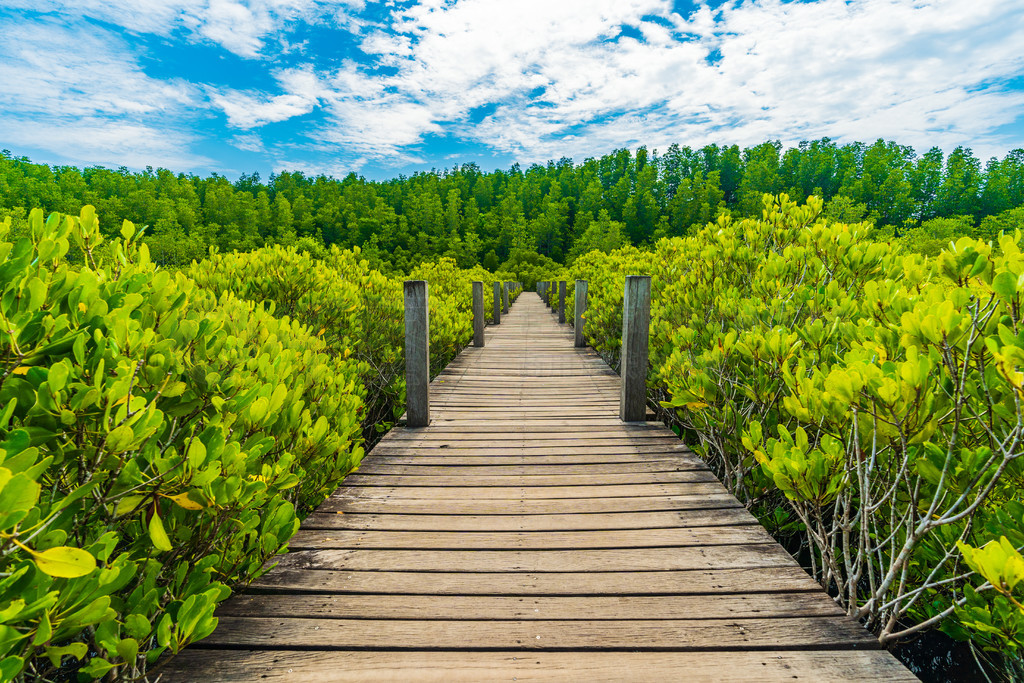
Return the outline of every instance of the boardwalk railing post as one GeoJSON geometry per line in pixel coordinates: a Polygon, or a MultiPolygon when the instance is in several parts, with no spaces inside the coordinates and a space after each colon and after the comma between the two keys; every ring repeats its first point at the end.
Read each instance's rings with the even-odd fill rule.
{"type": "Polygon", "coordinates": [[[648,368],[648,348],[650,313],[650,290],[651,278],[647,276],[626,276],[624,294],[621,369],[620,420],[627,422],[638,422],[646,420],[646,383],[648,368]]]}
{"type": "Polygon", "coordinates": [[[404,281],[405,337],[405,354],[407,397],[407,427],[426,427],[429,423],[429,325],[428,282],[421,280],[404,281]]]}
{"type": "Polygon", "coordinates": [[[588,281],[584,280],[575,280],[575,320],[574,324],[575,338],[575,347],[582,348],[587,346],[583,335],[584,329],[584,316],[587,306],[587,297],[588,281]]]}
{"type": "Polygon", "coordinates": [[[474,336],[473,343],[474,347],[484,347],[485,341],[484,335],[485,323],[484,304],[483,281],[472,281],[473,311],[473,322],[474,336]]]}
{"type": "Polygon", "coordinates": [[[508,282],[502,282],[502,313],[507,315],[509,308],[509,298],[508,291],[509,287],[508,282]]]}
{"type": "Polygon", "coordinates": [[[559,281],[558,314],[559,323],[566,323],[565,311],[566,289],[567,281],[559,281]]]}
{"type": "Polygon", "coordinates": [[[493,321],[495,325],[500,324],[501,320],[501,297],[500,288],[501,286],[499,282],[493,282],[493,321]]]}

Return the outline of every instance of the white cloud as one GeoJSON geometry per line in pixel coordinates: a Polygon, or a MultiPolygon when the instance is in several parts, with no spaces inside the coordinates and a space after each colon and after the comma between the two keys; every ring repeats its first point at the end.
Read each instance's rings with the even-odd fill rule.
{"type": "Polygon", "coordinates": [[[231,144],[240,150],[254,152],[265,152],[265,146],[262,139],[258,134],[252,133],[234,135],[231,140],[231,144]]]}
{"type": "Polygon", "coordinates": [[[344,146],[357,145],[359,155],[382,160],[440,130],[527,160],[600,153],[618,145],[723,142],[753,144],[775,136],[788,144],[825,135],[844,140],[885,137],[920,147],[965,145],[1008,147],[1022,142],[994,139],[992,131],[1014,120],[1024,103],[1023,93],[1000,88],[1000,81],[1024,74],[1024,5],[1018,0],[824,0],[808,3],[755,0],[729,3],[718,11],[702,7],[688,17],[675,14],[665,0],[519,0],[461,0],[455,3],[425,2],[394,14],[391,22],[367,32],[361,47],[398,72],[390,76],[368,76],[355,65],[322,77],[332,92],[319,94],[334,124],[322,137],[344,146]],[[470,122],[469,111],[491,103],[498,108],[481,123],[470,122]],[[621,24],[641,30],[644,41],[619,36],[621,24]],[[721,59],[707,59],[716,50],[721,59]]]}
{"type": "Polygon", "coordinates": [[[242,57],[251,58],[261,57],[268,38],[276,38],[290,23],[315,21],[324,16],[336,17],[351,9],[360,9],[364,4],[363,0],[6,0],[4,4],[10,8],[59,13],[67,17],[84,17],[114,24],[131,32],[170,36],[180,28],[188,29],[196,41],[210,41],[242,57]]]}
{"type": "Polygon", "coordinates": [[[211,168],[213,160],[189,151],[195,141],[187,132],[168,130],[160,127],[102,118],[86,117],[74,120],[45,120],[5,117],[0,123],[4,133],[4,142],[19,146],[28,146],[47,150],[59,158],[60,162],[84,166],[97,165],[112,167],[126,166],[133,168],[143,168],[150,165],[174,169],[211,168]]]}
{"type": "Polygon", "coordinates": [[[0,129],[4,145],[23,146],[49,151],[61,159],[86,164],[186,167],[209,166],[210,160],[188,151],[195,137],[176,122],[182,111],[195,104],[198,91],[185,82],[150,79],[136,64],[127,44],[107,31],[63,26],[47,21],[9,25],[0,35],[0,129]]]}

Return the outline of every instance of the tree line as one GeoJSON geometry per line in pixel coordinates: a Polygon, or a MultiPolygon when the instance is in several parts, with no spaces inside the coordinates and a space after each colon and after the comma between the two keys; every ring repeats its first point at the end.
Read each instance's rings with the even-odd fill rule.
{"type": "Polygon", "coordinates": [[[423,260],[448,255],[465,268],[479,263],[493,272],[515,254],[535,254],[564,264],[593,249],[607,251],[626,244],[649,245],[663,237],[687,235],[725,212],[737,217],[760,216],[763,194],[787,193],[796,202],[815,194],[825,200],[825,215],[843,222],[873,221],[886,235],[909,240],[920,250],[929,251],[929,242],[963,234],[986,238],[1024,224],[1024,148],[981,162],[968,147],[958,147],[948,154],[935,147],[920,155],[911,147],[888,141],[839,144],[825,137],[786,149],[776,140],[749,147],[709,145],[697,149],[673,144],[664,152],[622,149],[576,164],[571,158],[486,173],[473,163],[375,182],[353,173],[341,179],[281,171],[264,181],[258,173],[244,174],[235,182],[217,173],[206,177],[147,167],[141,173],[122,168],[50,166],[0,151],[0,215],[23,221],[30,206],[74,214],[89,203],[106,219],[105,229],[113,234],[124,219],[147,227],[145,238],[156,261],[180,265],[205,256],[209,249],[248,251],[268,244],[298,245],[314,252],[326,245],[359,246],[370,260],[387,271],[408,272],[423,260]]]}

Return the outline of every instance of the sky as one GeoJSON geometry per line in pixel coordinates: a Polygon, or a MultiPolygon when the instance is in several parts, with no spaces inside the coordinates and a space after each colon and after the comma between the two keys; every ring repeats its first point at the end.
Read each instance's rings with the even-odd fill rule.
{"type": "Polygon", "coordinates": [[[709,143],[751,145],[775,138],[787,146],[827,136],[841,142],[887,139],[918,148],[969,146],[983,159],[1024,146],[1024,0],[745,0],[701,2],[646,0],[0,0],[0,148],[42,163],[83,166],[165,167],[177,172],[226,175],[287,170],[342,177],[352,171],[376,180],[472,162],[487,170],[569,157],[578,162],[622,147],[665,150],[672,143],[696,147],[709,143]]]}

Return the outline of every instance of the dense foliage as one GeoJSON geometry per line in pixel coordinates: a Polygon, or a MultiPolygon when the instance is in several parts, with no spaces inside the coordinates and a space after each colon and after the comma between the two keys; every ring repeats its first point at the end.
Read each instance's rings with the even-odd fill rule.
{"type": "MultiPolygon", "coordinates": [[[[231,585],[256,577],[298,528],[298,516],[321,502],[362,458],[363,430],[398,412],[402,401],[401,283],[369,269],[356,252],[333,249],[322,263],[290,248],[274,247],[247,254],[218,255],[175,275],[154,265],[129,222],[110,246],[104,243],[94,209],[86,206],[78,217],[30,213],[25,234],[12,238],[9,218],[0,224],[0,679],[66,675],[137,677],[165,651],[175,652],[214,630],[214,606],[228,596],[231,585]],[[80,263],[67,262],[73,248],[80,263]]],[[[480,269],[462,272],[449,260],[421,265],[417,273],[431,282],[432,350],[439,370],[471,337],[469,278],[494,278],[480,269]]]]}
{"type": "MultiPolygon", "coordinates": [[[[228,291],[248,300],[268,303],[273,314],[287,316],[307,326],[325,341],[329,354],[359,360],[359,379],[365,389],[366,411],[362,418],[366,438],[386,430],[404,410],[405,396],[404,359],[404,320],[402,282],[372,269],[356,247],[352,250],[328,249],[321,260],[291,247],[277,245],[246,253],[215,254],[187,269],[188,275],[201,285],[217,293],[228,291]]],[[[490,321],[495,276],[479,267],[461,270],[452,259],[443,258],[416,266],[409,278],[427,280],[430,285],[430,362],[433,373],[442,370],[472,338],[472,298],[470,282],[476,280],[485,282],[485,314],[490,321]]]]}
{"type": "Polygon", "coordinates": [[[915,240],[926,242],[950,226],[930,223],[934,219],[952,220],[957,234],[994,238],[999,230],[1021,228],[1024,214],[1008,212],[1024,205],[1024,149],[982,163],[969,149],[957,148],[947,155],[937,148],[918,156],[912,148],[883,140],[842,145],[823,138],[785,150],[775,140],[747,148],[711,145],[698,149],[673,145],[661,154],[641,148],[634,153],[624,149],[576,165],[570,159],[485,173],[473,164],[375,183],[351,174],[342,179],[283,172],[263,183],[257,174],[243,176],[233,183],[219,175],[203,178],[162,170],[134,173],[124,169],[50,167],[0,152],[0,211],[10,213],[18,224],[27,214],[25,206],[77,214],[82,204],[92,204],[116,226],[123,218],[148,227],[145,239],[157,264],[186,264],[204,257],[209,247],[246,252],[270,244],[295,245],[314,254],[323,246],[358,247],[373,267],[408,274],[421,260],[449,256],[465,269],[480,263],[492,273],[517,252],[534,252],[563,264],[594,249],[606,251],[628,244],[641,245],[692,232],[726,211],[737,217],[759,217],[762,194],[786,192],[798,202],[814,194],[825,199],[825,214],[844,223],[870,219],[888,235],[923,228],[915,240]]]}
{"type": "Polygon", "coordinates": [[[623,276],[631,273],[652,275],[651,390],[730,489],[760,514],[769,527],[778,527],[786,506],[796,519],[785,528],[798,531],[809,548],[812,574],[855,616],[864,619],[885,644],[931,626],[1011,656],[1024,644],[1024,558],[1024,507],[1019,500],[1024,478],[1024,264],[1020,234],[1002,236],[997,246],[963,237],[932,260],[873,239],[870,225],[824,221],[820,199],[799,205],[785,196],[767,197],[759,219],[720,219],[693,236],[660,241],[650,253],[631,248],[581,257],[565,275],[590,282],[585,334],[593,345],[614,359],[620,344],[623,276]]]}
{"type": "Polygon", "coordinates": [[[886,643],[930,626],[1011,655],[1024,643],[1024,506],[1020,502],[1024,333],[1021,316],[1024,149],[983,164],[968,150],[916,152],[891,142],[838,145],[825,138],[785,150],[779,145],[623,150],[575,165],[570,159],[485,174],[473,164],[380,182],[286,173],[229,180],[148,170],[50,167],[0,152],[0,677],[73,671],[127,677],[140,676],[155,659],[211,632],[214,606],[285,545],[305,511],[316,505],[361,458],[364,444],[389,427],[404,409],[402,284],[405,277],[430,281],[431,368],[439,372],[472,337],[470,280],[483,280],[489,318],[493,282],[568,279],[570,313],[573,278],[590,280],[586,336],[613,364],[617,362],[624,274],[653,275],[650,390],[667,415],[770,529],[808,551],[813,575],[886,643]]]}

